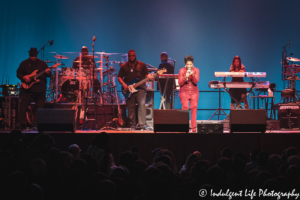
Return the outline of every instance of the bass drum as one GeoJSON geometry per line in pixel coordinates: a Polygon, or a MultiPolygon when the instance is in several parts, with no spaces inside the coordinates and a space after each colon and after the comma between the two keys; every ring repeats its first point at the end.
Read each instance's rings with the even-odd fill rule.
{"type": "MultiPolygon", "coordinates": [[[[75,78],[71,76],[67,76],[59,75],[58,78],[58,91],[60,91],[62,86],[64,82],[70,79],[71,79],[75,78]]],[[[56,89],[55,85],[56,87],[56,78],[54,73],[50,78],[49,89],[55,90],[56,89]]]]}
{"type": "Polygon", "coordinates": [[[76,102],[79,91],[79,81],[76,79],[70,79],[66,81],[62,84],[61,90],[61,94],[69,101],[72,102],[76,102]]]}

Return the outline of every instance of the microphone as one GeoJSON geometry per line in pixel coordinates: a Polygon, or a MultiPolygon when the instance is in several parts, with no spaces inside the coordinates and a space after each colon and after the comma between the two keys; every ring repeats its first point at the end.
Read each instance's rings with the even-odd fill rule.
{"type": "Polygon", "coordinates": [[[289,39],[289,48],[290,50],[291,39],[289,39]]]}
{"type": "Polygon", "coordinates": [[[54,45],[53,44],[53,40],[49,41],[50,46],[54,45]]]}
{"type": "MultiPolygon", "coordinates": [[[[188,68],[187,73],[190,74],[190,68],[188,68]]],[[[188,81],[189,77],[188,75],[186,78],[186,81],[188,81]]]]}
{"type": "Polygon", "coordinates": [[[93,41],[94,43],[96,41],[96,37],[94,35],[92,39],[93,41]]]}

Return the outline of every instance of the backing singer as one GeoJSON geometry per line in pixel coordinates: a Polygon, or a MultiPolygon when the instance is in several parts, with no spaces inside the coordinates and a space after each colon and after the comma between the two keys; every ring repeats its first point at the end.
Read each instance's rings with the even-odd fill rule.
{"type": "Polygon", "coordinates": [[[199,95],[199,90],[197,84],[199,81],[199,69],[195,68],[193,64],[194,58],[190,55],[189,55],[184,58],[185,63],[185,67],[180,69],[179,72],[178,82],[180,87],[179,95],[182,105],[182,110],[189,110],[189,104],[190,102],[191,110],[191,122],[192,132],[196,132],[196,126],[197,110],[199,95]]]}
{"type": "MultiPolygon", "coordinates": [[[[237,100],[239,103],[243,98],[243,101],[245,109],[249,109],[249,108],[246,96],[247,90],[246,88],[230,88],[229,91],[231,98],[231,109],[235,109],[235,104],[237,100]],[[236,100],[235,102],[234,98],[233,100],[234,97],[236,100]]],[[[232,61],[232,63],[229,71],[232,72],[246,72],[245,67],[241,62],[241,58],[239,56],[235,56],[232,61]]],[[[232,77],[232,81],[230,82],[244,82],[243,77],[232,77]]]]}

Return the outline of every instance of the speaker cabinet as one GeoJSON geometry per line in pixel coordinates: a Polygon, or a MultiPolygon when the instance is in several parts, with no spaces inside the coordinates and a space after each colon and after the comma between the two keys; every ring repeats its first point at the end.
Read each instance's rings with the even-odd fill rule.
{"type": "Polygon", "coordinates": [[[154,109],[154,132],[189,132],[189,110],[176,110],[170,109],[162,110],[154,109]]]}
{"type": "Polygon", "coordinates": [[[289,110],[283,109],[278,109],[278,118],[280,121],[280,128],[283,129],[289,129],[289,125],[288,120],[289,122],[288,115],[289,113],[290,115],[290,119],[292,123],[291,126],[292,130],[294,128],[300,128],[300,109],[293,109],[289,110]]]}
{"type": "Polygon", "coordinates": [[[48,131],[66,131],[75,132],[76,128],[75,119],[75,110],[73,109],[39,109],[38,112],[37,123],[37,127],[39,132],[48,131]]]}
{"type": "Polygon", "coordinates": [[[259,109],[257,110],[231,110],[230,113],[230,132],[259,132],[263,133],[266,131],[266,127],[267,123],[265,111],[264,109],[259,109]]]}

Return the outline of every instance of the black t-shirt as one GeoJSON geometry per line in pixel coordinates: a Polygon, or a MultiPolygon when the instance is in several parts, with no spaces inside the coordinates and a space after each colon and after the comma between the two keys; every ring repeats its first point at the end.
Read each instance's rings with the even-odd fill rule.
{"type": "MultiPolygon", "coordinates": [[[[168,62],[163,62],[159,65],[158,70],[165,68],[166,70],[167,71],[162,74],[174,74],[174,65],[172,63],[168,62]]],[[[172,78],[169,78],[167,85],[167,89],[172,90],[174,86],[174,81],[176,81],[172,78]]],[[[164,78],[158,78],[161,88],[162,93],[163,92],[165,87],[166,79],[164,78]]],[[[159,90],[159,87],[157,83],[157,90],[159,90]]]]}
{"type": "MultiPolygon", "coordinates": [[[[137,78],[139,82],[140,81],[146,78],[147,75],[149,74],[148,69],[144,63],[140,61],[137,61],[133,67],[127,61],[120,69],[118,75],[118,77],[122,78],[125,83],[130,83],[137,78]]],[[[144,83],[138,87],[136,88],[144,89],[145,91],[146,87],[146,84],[144,83]]]]}
{"type": "MultiPolygon", "coordinates": [[[[22,81],[24,81],[23,78],[26,75],[30,75],[34,70],[38,70],[37,74],[38,73],[48,68],[48,66],[43,60],[37,59],[35,62],[33,61],[29,58],[30,59],[27,59],[22,62],[17,70],[17,77],[22,81]]],[[[52,75],[50,74],[44,73],[44,74],[38,77],[37,79],[41,80],[40,81],[36,83],[33,84],[32,87],[24,91],[29,92],[44,92],[46,91],[47,83],[47,78],[45,77],[49,77],[52,75]]]]}
{"type": "MultiPolygon", "coordinates": [[[[90,68],[91,66],[95,66],[95,60],[91,58],[82,56],[81,60],[82,62],[82,67],[85,68],[90,68]]],[[[77,69],[78,69],[80,65],[79,60],[80,62],[80,57],[76,57],[73,62],[72,68],[77,69]]]]}

